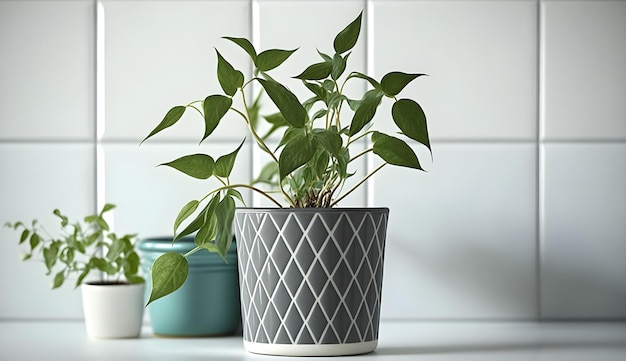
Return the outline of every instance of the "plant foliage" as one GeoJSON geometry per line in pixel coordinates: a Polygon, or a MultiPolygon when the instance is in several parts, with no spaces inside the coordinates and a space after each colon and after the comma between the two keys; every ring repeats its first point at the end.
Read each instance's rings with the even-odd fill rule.
{"type": "Polygon", "coordinates": [[[4,225],[20,233],[19,244],[25,244],[29,245],[28,252],[24,255],[23,260],[30,260],[40,256],[46,268],[46,275],[53,277],[52,290],[62,286],[70,275],[77,275],[75,282],[75,287],[80,286],[92,271],[99,271],[104,275],[106,283],[118,283],[124,280],[129,283],[141,283],[145,281],[139,274],[140,259],[134,248],[135,235],[130,234],[120,237],[110,231],[109,225],[104,218],[104,214],[116,206],[107,203],[98,214],[86,216],[82,222],[72,222],[56,208],[53,213],[60,221],[60,233],[57,237],[50,236],[37,220],[32,220],[30,227],[21,222],[9,223],[4,225]]]}
{"type": "MultiPolygon", "coordinates": [[[[411,82],[424,74],[417,73],[389,72],[378,81],[363,73],[346,71],[350,53],[356,44],[361,30],[362,13],[338,33],[333,42],[334,54],[328,54],[318,51],[320,58],[295,76],[310,93],[310,97],[302,101],[283,83],[270,76],[268,72],[280,66],[292,56],[296,50],[271,49],[260,52],[246,38],[224,37],[248,54],[253,66],[253,76],[248,79],[217,51],[217,79],[224,93],[211,95],[202,100],[172,107],[144,141],[177,123],[187,108],[195,109],[204,119],[205,129],[200,142],[208,139],[229,111],[238,114],[247,125],[250,138],[271,160],[250,184],[232,184],[230,174],[242,144],[231,153],[217,157],[203,154],[187,155],[163,164],[195,178],[219,180],[221,186],[184,205],[174,223],[175,240],[195,232],[196,251],[202,249],[217,252],[224,258],[232,240],[232,225],[236,201],[243,202],[238,189],[248,189],[258,192],[278,206],[299,207],[332,207],[387,164],[423,170],[416,154],[406,141],[375,129],[373,121],[382,100],[393,102],[391,117],[397,127],[401,137],[418,142],[430,149],[426,118],[423,109],[415,100],[398,97],[403,89],[411,82]],[[351,188],[345,187],[348,179],[358,174],[358,170],[352,170],[355,160],[370,152],[378,156],[382,162],[367,174],[359,174],[360,180],[351,188]],[[366,81],[370,88],[359,98],[350,98],[344,92],[347,82],[366,81]],[[259,99],[267,95],[279,112],[259,117],[259,99]],[[273,150],[268,143],[269,136],[280,129],[282,133],[277,147],[273,150]],[[256,99],[249,99],[247,89],[256,83],[262,91],[256,99]],[[242,106],[234,107],[235,98],[242,106]],[[264,135],[260,133],[269,126],[264,135]],[[364,151],[363,144],[369,145],[364,151]]],[[[172,292],[182,285],[186,276],[186,262],[173,255],[164,255],[153,264],[153,292],[151,301],[172,292]],[[155,273],[162,273],[169,276],[163,277],[155,273]]]]}

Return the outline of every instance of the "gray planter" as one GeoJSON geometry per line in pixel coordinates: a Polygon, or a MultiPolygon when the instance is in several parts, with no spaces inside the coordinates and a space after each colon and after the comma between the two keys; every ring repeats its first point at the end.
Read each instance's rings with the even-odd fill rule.
{"type": "Polygon", "coordinates": [[[236,209],[235,224],[238,250],[244,345],[248,351],[256,353],[293,356],[323,356],[356,354],[372,352],[377,346],[381,297],[385,237],[389,210],[385,208],[350,208],[260,209],[236,209]]]}

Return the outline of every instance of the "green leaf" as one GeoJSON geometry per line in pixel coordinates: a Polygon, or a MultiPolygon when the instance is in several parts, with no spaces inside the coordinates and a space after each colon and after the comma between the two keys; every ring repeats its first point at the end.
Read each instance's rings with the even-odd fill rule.
{"type": "Polygon", "coordinates": [[[258,56],[255,63],[258,70],[265,72],[273,69],[279,66],[291,56],[297,49],[291,50],[272,49],[261,52],[258,56]]]}
{"type": "Polygon", "coordinates": [[[102,258],[96,257],[95,257],[90,260],[91,265],[98,269],[99,270],[106,273],[110,275],[117,273],[118,269],[106,260],[102,258]]]}
{"type": "Polygon", "coordinates": [[[319,80],[327,78],[331,73],[333,69],[333,64],[328,62],[322,62],[320,63],[313,64],[309,66],[299,75],[294,77],[295,78],[303,80],[319,80]]]}
{"type": "Polygon", "coordinates": [[[90,272],[91,271],[91,267],[86,267],[83,271],[79,276],[75,284],[75,287],[79,287],[83,282],[86,277],[90,272]]]}
{"type": "Polygon", "coordinates": [[[125,277],[129,283],[133,284],[137,284],[144,283],[145,281],[143,277],[132,274],[125,274],[125,277]]]}
{"type": "Polygon", "coordinates": [[[68,218],[62,214],[61,213],[58,209],[55,209],[52,213],[61,219],[61,225],[62,227],[66,227],[68,223],[68,218]]]}
{"type": "Polygon", "coordinates": [[[217,227],[217,220],[215,214],[207,214],[205,222],[200,228],[197,233],[195,237],[195,244],[199,247],[208,249],[210,252],[211,248],[205,246],[208,245],[215,239],[217,227]]]}
{"type": "Polygon", "coordinates": [[[262,139],[266,139],[277,130],[281,128],[281,127],[288,126],[288,124],[283,116],[280,112],[265,116],[264,117],[264,118],[268,123],[272,125],[270,129],[263,135],[262,139]]]}
{"type": "Polygon", "coordinates": [[[221,120],[231,107],[232,103],[232,98],[227,97],[222,95],[212,95],[205,98],[203,105],[205,125],[205,132],[201,142],[205,140],[215,129],[219,124],[221,120]]]}
{"type": "Polygon", "coordinates": [[[44,262],[48,271],[48,275],[52,270],[52,266],[53,267],[57,260],[58,254],[58,247],[56,244],[52,244],[48,247],[43,249],[44,262]]]}
{"type": "Polygon", "coordinates": [[[304,85],[312,92],[323,101],[326,101],[328,93],[328,91],[319,85],[314,83],[303,81],[304,85]]]}
{"type": "Polygon", "coordinates": [[[177,241],[183,237],[195,232],[204,224],[206,216],[207,210],[209,208],[210,202],[202,211],[197,214],[196,218],[187,225],[179,234],[174,237],[173,242],[177,241]]]}
{"type": "Polygon", "coordinates": [[[303,134],[299,134],[290,139],[285,145],[285,147],[279,157],[279,173],[280,179],[284,179],[289,174],[309,161],[315,153],[316,149],[314,142],[305,135],[303,134]]]}
{"type": "Polygon", "coordinates": [[[133,252],[129,253],[124,261],[124,265],[125,277],[128,279],[130,275],[135,275],[138,273],[140,264],[140,259],[137,253],[133,251],[133,252]]]}
{"type": "Polygon", "coordinates": [[[259,183],[265,183],[271,185],[277,185],[278,169],[278,164],[272,161],[267,163],[262,169],[258,176],[252,183],[253,185],[259,183]]]}
{"type": "Polygon", "coordinates": [[[393,97],[401,92],[404,87],[409,83],[416,78],[426,74],[409,74],[401,72],[390,72],[383,77],[380,83],[382,91],[389,97],[393,97]]]}
{"type": "Polygon", "coordinates": [[[400,139],[383,134],[384,133],[374,132],[371,138],[373,142],[373,152],[379,156],[385,161],[390,164],[400,166],[423,170],[420,165],[417,157],[414,152],[405,142],[400,139]]]}
{"type": "Polygon", "coordinates": [[[169,110],[162,121],[152,131],[147,137],[143,139],[141,143],[145,142],[149,138],[167,128],[175,124],[182,116],[186,110],[186,106],[175,106],[169,110]]]}
{"type": "Polygon", "coordinates": [[[229,177],[232,170],[238,153],[245,141],[245,139],[234,151],[228,154],[222,156],[215,162],[214,175],[221,177],[229,177]]]}
{"type": "Polygon", "coordinates": [[[227,95],[232,96],[236,93],[237,89],[242,87],[244,82],[244,77],[242,72],[237,70],[233,68],[231,64],[226,61],[216,49],[218,60],[217,73],[219,82],[222,88],[227,95]]]}
{"type": "Polygon", "coordinates": [[[206,179],[210,177],[214,174],[215,162],[211,156],[204,154],[193,154],[191,155],[184,156],[170,162],[161,164],[162,165],[171,167],[184,173],[189,176],[200,179],[206,179]]]}
{"type": "Polygon", "coordinates": [[[232,197],[227,196],[217,205],[215,213],[217,221],[217,226],[215,239],[215,243],[219,252],[223,259],[226,259],[226,254],[232,243],[232,225],[235,213],[235,203],[232,197]]]}
{"type": "Polygon", "coordinates": [[[101,215],[115,208],[116,206],[113,204],[108,203],[104,205],[102,211],[101,209],[100,215],[101,215]]]}
{"type": "Polygon", "coordinates": [[[245,201],[243,198],[243,197],[239,191],[235,189],[228,189],[226,193],[227,196],[238,199],[241,203],[245,205],[245,201]]]}
{"type": "Polygon", "coordinates": [[[238,45],[244,50],[246,51],[254,63],[256,64],[257,54],[255,49],[248,39],[244,38],[230,37],[225,37],[223,38],[231,41],[238,45]]]}
{"type": "Polygon", "coordinates": [[[328,152],[336,157],[340,156],[342,144],[342,139],[338,132],[324,129],[314,129],[313,131],[314,137],[318,144],[324,149],[328,152]]]}
{"type": "Polygon", "coordinates": [[[341,54],[353,48],[358,40],[359,35],[361,26],[362,12],[361,12],[356,19],[347,26],[335,37],[334,42],[334,48],[337,53],[341,54]]]}
{"type": "Polygon", "coordinates": [[[270,98],[277,107],[285,119],[291,126],[299,128],[304,127],[308,116],[305,109],[294,94],[278,82],[260,79],[257,79],[263,87],[270,98]]]}
{"type": "MultiPolygon", "coordinates": [[[[18,243],[19,244],[20,244],[24,243],[27,238],[28,240],[29,234],[30,236],[30,232],[28,229],[24,229],[21,234],[20,239],[18,243]]],[[[32,246],[32,237],[31,240],[31,249],[35,247],[32,246]]]]}
{"type": "Polygon", "coordinates": [[[418,103],[410,99],[400,99],[392,106],[392,116],[395,123],[401,130],[404,135],[426,146],[432,152],[429,141],[426,117],[424,111],[418,103]]]}
{"type": "Polygon", "coordinates": [[[160,298],[170,294],[180,288],[184,283],[188,275],[188,263],[184,256],[178,253],[168,252],[158,257],[154,262],[151,270],[152,288],[148,303],[149,304],[160,298]]]}
{"type": "Polygon", "coordinates": [[[381,89],[381,86],[379,82],[372,78],[362,73],[356,72],[352,72],[348,77],[348,79],[354,78],[358,78],[366,80],[376,89],[381,89]]]}
{"type": "Polygon", "coordinates": [[[188,202],[180,211],[178,214],[174,223],[174,235],[181,223],[194,213],[198,206],[199,206],[200,202],[196,200],[191,200],[193,201],[188,202]]]}
{"type": "Polygon", "coordinates": [[[122,240],[120,239],[113,238],[112,242],[110,246],[106,255],[106,258],[110,261],[115,261],[122,253],[124,249],[124,244],[122,240]]]}
{"type": "Polygon", "coordinates": [[[65,279],[64,271],[59,271],[55,276],[53,280],[52,289],[55,289],[61,287],[65,279]]]}
{"type": "Polygon", "coordinates": [[[338,54],[335,54],[332,61],[332,70],[331,75],[332,79],[336,80],[342,75],[346,68],[347,63],[347,59],[349,55],[348,53],[345,58],[338,54]]]}
{"type": "Polygon", "coordinates": [[[352,136],[356,134],[366,125],[372,120],[379,105],[383,95],[381,91],[374,89],[366,92],[360,104],[356,110],[353,117],[348,135],[352,136]]]}

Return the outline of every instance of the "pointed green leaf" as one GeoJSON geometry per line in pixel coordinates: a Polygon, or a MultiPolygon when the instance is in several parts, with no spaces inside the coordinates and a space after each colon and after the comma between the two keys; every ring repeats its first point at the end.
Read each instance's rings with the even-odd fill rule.
{"type": "Polygon", "coordinates": [[[206,179],[212,176],[214,171],[214,161],[211,156],[204,154],[193,154],[191,155],[184,156],[170,162],[161,164],[162,165],[171,167],[180,171],[192,177],[200,179],[206,179]]]}
{"type": "Polygon", "coordinates": [[[252,183],[253,185],[259,183],[265,183],[271,185],[277,185],[278,169],[278,164],[272,161],[267,163],[262,169],[258,176],[252,183]]]}
{"type": "Polygon", "coordinates": [[[180,288],[184,283],[188,275],[188,263],[184,256],[178,253],[168,252],[158,257],[154,262],[151,269],[152,287],[151,293],[148,304],[160,298],[170,294],[180,288]]]}
{"type": "Polygon", "coordinates": [[[314,129],[313,132],[315,139],[320,146],[325,150],[336,157],[340,156],[342,144],[342,139],[338,132],[324,129],[314,129]]]}
{"type": "Polygon", "coordinates": [[[228,189],[226,193],[227,195],[228,196],[238,199],[241,203],[245,205],[245,201],[243,197],[239,191],[235,189],[228,189]]]}
{"type": "Polygon", "coordinates": [[[390,164],[400,166],[423,170],[420,165],[417,157],[413,150],[403,141],[400,139],[383,134],[384,133],[374,132],[371,138],[373,142],[373,152],[379,156],[385,161],[390,164]]]}
{"type": "Polygon", "coordinates": [[[224,39],[227,39],[233,42],[239,46],[245,51],[246,51],[254,63],[256,64],[257,54],[255,49],[248,39],[244,38],[230,37],[224,37],[224,39]]]}
{"type": "Polygon", "coordinates": [[[201,142],[205,140],[215,129],[219,124],[224,115],[228,112],[232,104],[232,98],[227,97],[222,95],[212,95],[205,98],[203,105],[205,124],[205,132],[201,142]]]}
{"type": "Polygon", "coordinates": [[[53,267],[57,260],[58,248],[59,247],[54,244],[52,244],[48,247],[43,249],[44,262],[48,271],[48,275],[52,270],[52,266],[53,267]]]}
{"type": "Polygon", "coordinates": [[[361,26],[362,12],[361,12],[356,19],[347,26],[335,37],[334,42],[334,48],[337,53],[341,54],[353,48],[358,40],[359,35],[361,26]]]}
{"type": "Polygon", "coordinates": [[[380,83],[382,91],[389,97],[393,97],[401,92],[404,87],[409,83],[416,78],[426,74],[409,74],[401,72],[390,72],[383,77],[380,83]]]}
{"type": "Polygon", "coordinates": [[[336,80],[342,75],[346,68],[347,63],[347,59],[349,55],[348,53],[345,58],[343,57],[339,54],[335,54],[332,61],[332,70],[331,75],[332,79],[336,80]]]}
{"type": "Polygon", "coordinates": [[[304,134],[300,134],[295,136],[286,143],[284,148],[279,157],[279,171],[280,179],[284,179],[289,174],[309,161],[315,153],[316,148],[312,140],[304,134]]]}
{"type": "Polygon", "coordinates": [[[216,51],[218,59],[217,73],[219,82],[222,88],[226,94],[232,97],[236,92],[238,88],[242,88],[244,81],[244,77],[242,72],[237,70],[233,68],[231,64],[225,60],[217,50],[216,51]]]}
{"type": "Polygon", "coordinates": [[[215,243],[219,253],[224,260],[226,258],[226,254],[232,243],[232,235],[233,221],[235,213],[235,203],[232,197],[226,195],[218,205],[215,212],[217,223],[217,227],[215,239],[215,243]]]}
{"type": "Polygon", "coordinates": [[[83,281],[90,272],[91,271],[91,267],[86,267],[84,271],[80,274],[76,281],[75,286],[75,288],[79,287],[83,282],[83,281]]]}
{"type": "Polygon", "coordinates": [[[258,80],[265,90],[268,95],[279,110],[285,119],[291,126],[300,128],[304,127],[308,116],[305,109],[294,94],[278,82],[260,79],[258,80]]]}
{"type": "Polygon", "coordinates": [[[209,246],[208,248],[207,245],[211,244],[215,238],[216,234],[217,226],[217,220],[214,213],[210,215],[207,215],[205,222],[200,228],[197,233],[194,239],[196,246],[211,250],[209,246]]]}
{"type": "Polygon", "coordinates": [[[188,202],[179,212],[174,223],[174,235],[180,225],[180,224],[193,214],[198,207],[200,203],[200,202],[196,200],[191,200],[193,201],[188,202]]]}
{"type": "Polygon", "coordinates": [[[100,215],[104,214],[104,213],[109,211],[115,208],[116,206],[113,204],[108,203],[104,205],[102,211],[101,209],[100,215]]]}
{"type": "Polygon", "coordinates": [[[141,143],[145,142],[149,138],[167,128],[175,124],[182,116],[186,110],[186,106],[175,106],[169,110],[162,121],[152,131],[147,137],[143,139],[141,143]]]}
{"type": "Polygon", "coordinates": [[[383,93],[378,90],[374,89],[366,92],[360,104],[356,110],[352,119],[350,127],[349,135],[352,136],[356,134],[366,125],[372,120],[379,105],[383,95],[383,93]]]}
{"type": "Polygon", "coordinates": [[[270,49],[262,52],[259,54],[255,63],[258,69],[263,72],[271,70],[279,66],[291,56],[297,49],[291,50],[274,49],[270,49]]]}
{"type": "Polygon", "coordinates": [[[54,278],[52,288],[53,289],[59,288],[63,283],[65,279],[64,271],[61,271],[57,273],[54,278]]]}
{"type": "Polygon", "coordinates": [[[295,78],[303,80],[319,80],[327,78],[331,73],[333,69],[333,64],[328,62],[322,62],[320,63],[313,64],[309,66],[299,75],[294,77],[295,78]]]}
{"type": "Polygon", "coordinates": [[[228,154],[222,156],[215,162],[214,175],[221,177],[229,177],[232,170],[238,153],[245,141],[245,139],[234,151],[228,154]]]}
{"type": "Polygon", "coordinates": [[[392,116],[395,123],[407,137],[417,141],[425,146],[432,151],[430,146],[425,113],[418,103],[410,99],[400,99],[392,106],[392,116]]]}
{"type": "MultiPolygon", "coordinates": [[[[28,240],[29,234],[30,236],[30,232],[28,229],[24,229],[21,234],[20,239],[18,244],[20,244],[24,243],[27,238],[28,240]]],[[[32,246],[32,237],[31,240],[31,249],[35,247],[32,246]]]]}
{"type": "Polygon", "coordinates": [[[366,80],[376,89],[381,89],[381,85],[374,79],[362,73],[356,72],[352,72],[348,77],[348,79],[353,78],[358,78],[366,80]]]}
{"type": "Polygon", "coordinates": [[[303,81],[304,85],[312,92],[323,101],[326,101],[328,93],[328,91],[319,85],[314,83],[303,81]]]}
{"type": "Polygon", "coordinates": [[[195,219],[188,224],[179,234],[174,237],[173,242],[177,241],[183,237],[189,235],[198,230],[205,224],[207,218],[214,212],[215,202],[219,201],[219,194],[216,194],[211,200],[197,215],[195,219]]]}

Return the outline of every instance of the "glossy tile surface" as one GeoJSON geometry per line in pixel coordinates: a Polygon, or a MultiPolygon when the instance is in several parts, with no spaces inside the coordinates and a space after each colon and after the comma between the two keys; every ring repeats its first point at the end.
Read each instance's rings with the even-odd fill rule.
{"type": "MultiPolygon", "coordinates": [[[[172,236],[174,221],[181,208],[188,202],[194,199],[199,200],[218,185],[216,179],[202,180],[193,178],[170,167],[159,165],[189,154],[201,153],[209,154],[215,158],[233,152],[239,144],[234,143],[214,144],[210,148],[206,146],[198,147],[187,144],[174,143],[153,145],[145,144],[140,147],[123,144],[107,144],[103,145],[105,157],[105,192],[107,201],[118,204],[118,208],[115,212],[115,226],[120,232],[131,233],[138,233],[142,238],[156,236],[172,236]]],[[[231,184],[246,182],[250,179],[250,150],[247,144],[242,147],[237,157],[238,162],[231,175],[231,184]]],[[[242,194],[249,200],[249,193],[241,189],[242,194]]]]}
{"type": "Polygon", "coordinates": [[[623,65],[626,61],[626,1],[543,1],[542,6],[542,38],[543,90],[544,118],[543,131],[545,139],[626,140],[626,69],[623,65]]]}
{"type": "MultiPolygon", "coordinates": [[[[457,140],[480,139],[532,140],[536,138],[537,97],[537,1],[381,1],[373,0],[373,20],[371,37],[374,77],[380,80],[387,72],[400,71],[411,73],[425,73],[430,76],[416,79],[399,96],[415,98],[427,112],[431,134],[434,139],[453,139],[457,140]]],[[[386,129],[395,129],[390,117],[386,129]]]]}
{"type": "Polygon", "coordinates": [[[95,5],[90,1],[0,1],[0,102],[0,140],[14,139],[23,140],[87,140],[93,137],[95,129],[95,5]]]}
{"type": "MultiPolygon", "coordinates": [[[[104,139],[113,140],[141,141],[157,126],[171,107],[185,105],[213,94],[224,94],[217,81],[216,55],[215,48],[235,67],[249,74],[247,55],[236,46],[221,37],[226,36],[249,37],[249,2],[238,1],[103,1],[105,36],[105,98],[106,120],[104,139]]],[[[189,108],[179,125],[162,132],[154,140],[182,140],[200,142],[204,128],[204,120],[194,109],[189,108]]],[[[241,141],[246,124],[232,112],[215,131],[211,139],[241,141]]]]}
{"type": "Polygon", "coordinates": [[[472,144],[444,144],[433,147],[434,163],[427,174],[408,169],[387,167],[375,176],[375,205],[390,207],[382,317],[402,319],[411,318],[441,319],[452,318],[474,319],[495,318],[513,318],[532,319],[535,315],[536,293],[536,185],[535,181],[536,153],[532,145],[472,144]]]}
{"type": "MultiPolygon", "coordinates": [[[[34,218],[54,237],[63,234],[53,210],[57,208],[73,220],[80,220],[85,216],[94,212],[95,169],[93,164],[94,152],[91,146],[83,144],[0,144],[0,223],[21,221],[29,225],[34,218]]],[[[19,233],[3,227],[0,230],[0,287],[3,291],[0,303],[0,319],[15,318],[38,319],[42,318],[71,319],[82,318],[82,312],[79,289],[75,291],[71,280],[61,289],[51,291],[52,278],[45,275],[46,271],[40,255],[34,260],[27,263],[20,260],[28,248],[27,244],[18,247],[19,233]]]]}
{"type": "Polygon", "coordinates": [[[626,253],[626,156],[626,144],[555,144],[545,146],[543,152],[544,182],[541,251],[541,275],[542,315],[547,318],[626,318],[626,263],[623,258],[626,253]]]}

